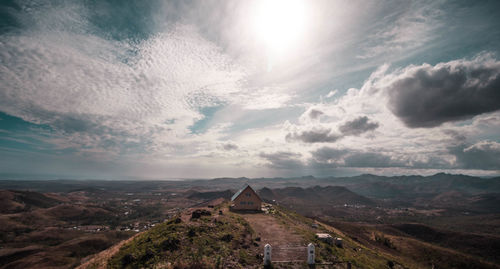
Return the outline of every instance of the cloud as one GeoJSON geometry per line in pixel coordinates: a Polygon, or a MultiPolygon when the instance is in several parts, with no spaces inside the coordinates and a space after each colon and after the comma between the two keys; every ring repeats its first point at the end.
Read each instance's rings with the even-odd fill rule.
{"type": "Polygon", "coordinates": [[[271,168],[278,169],[287,169],[285,170],[293,169],[297,169],[303,166],[303,163],[299,159],[302,155],[298,153],[287,152],[281,151],[274,153],[260,153],[260,157],[265,159],[268,163],[267,166],[271,168]]]}
{"type": "Polygon", "coordinates": [[[342,157],[349,153],[349,151],[345,149],[338,149],[327,147],[322,147],[312,152],[312,155],[313,159],[320,163],[339,163],[342,161],[342,157]]]}
{"type": "Polygon", "coordinates": [[[450,147],[450,153],[456,157],[456,164],[458,168],[473,169],[496,170],[500,170],[500,143],[494,141],[490,141],[484,140],[469,146],[463,144],[456,146],[450,147]]]}
{"type": "Polygon", "coordinates": [[[466,136],[463,134],[455,130],[450,129],[447,129],[443,130],[443,133],[449,136],[455,141],[457,141],[462,142],[466,140],[466,136]]]}
{"type": "Polygon", "coordinates": [[[342,136],[334,133],[331,129],[325,128],[326,129],[320,128],[315,128],[308,130],[289,133],[285,136],[287,141],[301,141],[307,143],[329,143],[334,142],[343,137],[342,136]]]}
{"type": "Polygon", "coordinates": [[[287,102],[291,101],[292,96],[285,92],[284,88],[276,87],[263,87],[261,88],[253,88],[243,89],[235,95],[228,96],[230,101],[235,104],[247,110],[260,110],[281,108],[285,106],[287,102]]]}
{"type": "Polygon", "coordinates": [[[284,124],[286,142],[299,141],[310,145],[299,144],[295,146],[307,146],[311,155],[307,167],[315,170],[344,168],[363,169],[367,168],[406,171],[437,169],[457,169],[490,170],[498,169],[498,157],[495,144],[489,143],[478,144],[478,139],[496,140],[497,121],[500,105],[498,81],[500,77],[500,63],[490,54],[483,54],[469,60],[461,59],[434,65],[425,64],[389,71],[389,65],[383,65],[371,74],[360,89],[349,89],[345,95],[330,103],[312,104],[298,119],[297,123],[284,124]],[[427,129],[412,129],[416,127],[432,127],[473,117],[472,121],[462,124],[447,125],[443,128],[427,129]],[[382,135],[375,136],[362,136],[366,133],[375,130],[382,135]],[[335,148],[327,147],[320,143],[335,143],[335,148]],[[320,117],[317,113],[310,113],[314,110],[321,111],[320,117]]]}
{"type": "Polygon", "coordinates": [[[330,98],[334,96],[338,93],[338,89],[337,91],[336,89],[331,91],[325,96],[328,98],[330,98]]]}
{"type": "Polygon", "coordinates": [[[348,167],[401,167],[405,166],[405,163],[397,160],[388,155],[372,152],[356,152],[346,156],[344,159],[345,166],[348,167]]]}
{"type": "Polygon", "coordinates": [[[310,166],[318,169],[339,168],[383,168],[406,169],[452,169],[463,168],[457,166],[454,162],[453,158],[450,158],[449,154],[445,152],[437,152],[417,153],[411,154],[407,152],[400,152],[397,150],[378,148],[363,149],[341,148],[334,148],[325,146],[311,151],[311,157],[309,161],[310,166]]]}
{"type": "Polygon", "coordinates": [[[395,3],[391,2],[391,14],[387,14],[371,26],[373,31],[368,34],[366,39],[362,46],[363,50],[361,54],[356,58],[364,59],[399,53],[403,51],[414,50],[426,44],[437,37],[436,31],[442,24],[439,19],[442,15],[442,11],[437,7],[440,3],[431,3],[427,2],[423,5],[419,2],[405,2],[395,3]]]}
{"type": "Polygon", "coordinates": [[[312,119],[318,119],[321,115],[325,114],[321,111],[316,109],[310,109],[308,113],[309,117],[312,119]]]}
{"type": "Polygon", "coordinates": [[[227,151],[234,150],[238,149],[238,145],[228,142],[230,143],[227,143],[223,145],[223,149],[227,151]]]}
{"type": "MultiPolygon", "coordinates": [[[[109,169],[127,173],[122,167],[134,164],[138,174],[155,170],[157,175],[176,173],[182,176],[218,176],[228,171],[237,176],[249,172],[261,176],[277,168],[281,174],[286,169],[329,171],[346,169],[353,171],[409,169],[476,167],[495,167],[495,145],[499,133],[498,86],[498,62],[486,54],[471,60],[460,59],[435,65],[419,64],[424,61],[437,61],[473,44],[492,43],[488,35],[471,43],[456,34],[437,40],[440,8],[453,15],[440,4],[413,2],[367,4],[334,2],[310,3],[316,21],[292,53],[276,61],[271,72],[266,69],[268,55],[248,27],[250,3],[172,3],[154,0],[148,3],[132,0],[119,6],[107,0],[95,2],[36,0],[13,2],[14,8],[4,8],[2,15],[8,16],[0,27],[0,111],[31,123],[43,132],[27,127],[25,131],[36,138],[31,151],[50,152],[78,166],[80,159],[89,160],[84,173],[96,163],[104,167],[114,162],[121,165],[109,169]],[[364,73],[386,61],[399,63],[417,60],[418,64],[395,70],[385,63],[363,83],[364,73]],[[431,127],[473,117],[471,121],[456,123],[433,129],[408,129],[416,127],[431,127]]],[[[22,141],[19,130],[10,127],[8,117],[5,121],[11,141],[22,141]]],[[[20,154],[3,167],[7,168],[17,161],[19,171],[24,170],[24,156],[20,154]]],[[[494,24],[484,18],[482,30],[496,29],[494,24]]],[[[468,54],[491,47],[486,45],[464,53],[468,54]]],[[[45,161],[47,171],[57,169],[45,161]]],[[[475,5],[476,14],[486,5],[475,5]]],[[[462,5],[451,5],[452,10],[462,9],[462,5]]],[[[468,23],[462,22],[453,27],[460,28],[468,23]]]]}
{"type": "Polygon", "coordinates": [[[457,60],[435,65],[424,64],[419,66],[409,66],[396,74],[392,74],[389,82],[381,87],[389,96],[389,109],[410,128],[425,127],[435,127],[447,122],[468,119],[484,113],[500,110],[500,62],[494,59],[489,55],[483,55],[471,60],[457,60]]]}
{"type": "Polygon", "coordinates": [[[243,68],[236,64],[214,44],[201,36],[195,28],[179,24],[166,26],[159,32],[152,33],[150,28],[140,30],[147,39],[128,39],[104,32],[101,28],[113,30],[113,26],[99,28],[95,24],[93,11],[72,3],[61,3],[44,8],[26,7],[16,15],[21,21],[26,20],[22,27],[11,33],[3,35],[0,46],[0,70],[0,107],[1,111],[29,122],[48,125],[57,132],[67,137],[66,146],[77,145],[88,147],[99,147],[105,140],[107,144],[125,145],[128,140],[139,141],[146,150],[157,150],[166,143],[173,143],[190,135],[189,126],[205,116],[199,112],[201,108],[239,99],[242,94],[241,82],[245,75],[243,68]]]}
{"type": "Polygon", "coordinates": [[[292,130],[285,137],[287,141],[300,141],[306,143],[332,143],[348,136],[357,136],[366,132],[374,130],[378,128],[379,124],[370,120],[367,116],[360,116],[350,121],[344,123],[338,127],[339,132],[335,131],[332,123],[327,124],[316,122],[321,115],[325,115],[325,118],[330,118],[324,112],[318,109],[312,108],[306,111],[298,120],[305,125],[299,125],[287,124],[286,127],[292,130]]]}
{"type": "Polygon", "coordinates": [[[345,123],[339,127],[340,132],[344,135],[359,135],[366,132],[374,130],[380,126],[377,122],[370,122],[368,117],[366,116],[361,116],[351,121],[349,121],[345,123]]]}
{"type": "Polygon", "coordinates": [[[312,164],[316,166],[331,167],[353,167],[357,168],[362,167],[401,167],[405,166],[405,163],[394,158],[386,154],[374,152],[364,152],[355,150],[343,149],[338,149],[327,147],[322,147],[312,152],[312,164]]]}

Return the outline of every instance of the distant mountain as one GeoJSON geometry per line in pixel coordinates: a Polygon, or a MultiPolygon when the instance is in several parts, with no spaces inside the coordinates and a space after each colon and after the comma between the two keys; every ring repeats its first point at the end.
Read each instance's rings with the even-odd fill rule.
{"type": "Polygon", "coordinates": [[[15,180],[0,180],[0,189],[29,190],[43,192],[69,192],[83,189],[94,192],[102,190],[131,192],[138,191],[167,189],[172,188],[186,190],[196,187],[198,190],[211,191],[229,189],[239,189],[245,184],[249,184],[255,189],[268,188],[272,189],[290,187],[300,187],[305,188],[317,186],[343,186],[354,192],[369,198],[385,198],[412,197],[416,195],[436,194],[451,191],[457,191],[470,194],[475,194],[495,192],[500,194],[500,177],[490,178],[485,178],[456,174],[439,173],[431,176],[410,175],[406,176],[382,176],[367,174],[350,177],[315,177],[311,176],[283,178],[248,178],[244,177],[236,178],[219,178],[208,180],[156,181],[73,180],[33,180],[29,181],[15,180]]]}
{"type": "Polygon", "coordinates": [[[324,179],[324,181],[329,181],[338,185],[346,186],[351,190],[357,193],[371,198],[412,200],[418,197],[424,197],[428,198],[442,193],[451,192],[451,191],[471,195],[489,193],[500,193],[500,178],[483,178],[464,175],[456,175],[441,173],[426,177],[420,176],[398,176],[388,177],[369,175],[364,175],[348,178],[334,178],[324,179]]]}
{"type": "Polygon", "coordinates": [[[310,188],[290,187],[279,189],[274,189],[264,188],[258,191],[261,198],[267,201],[271,201],[275,200],[277,202],[287,204],[329,205],[359,204],[364,205],[373,205],[376,203],[370,199],[355,193],[344,187],[336,186],[330,186],[324,187],[316,186],[310,188]]]}

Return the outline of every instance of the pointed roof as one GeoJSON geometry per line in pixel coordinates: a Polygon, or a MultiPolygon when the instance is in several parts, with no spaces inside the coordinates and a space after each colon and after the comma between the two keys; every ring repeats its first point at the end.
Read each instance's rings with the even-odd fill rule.
{"type": "Polygon", "coordinates": [[[231,201],[235,201],[233,200],[235,199],[248,187],[250,186],[247,184],[246,183],[243,187],[232,196],[231,201]]]}
{"type": "Polygon", "coordinates": [[[255,193],[256,196],[260,199],[260,198],[254,190],[247,184],[246,183],[243,187],[232,196],[231,201],[234,201],[245,189],[250,188],[251,191],[255,193]]]}

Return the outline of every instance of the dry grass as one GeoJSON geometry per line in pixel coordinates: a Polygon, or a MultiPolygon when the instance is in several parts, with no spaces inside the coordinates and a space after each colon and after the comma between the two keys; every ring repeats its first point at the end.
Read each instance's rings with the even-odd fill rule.
{"type": "Polygon", "coordinates": [[[77,267],[77,269],[87,269],[102,268],[106,268],[108,263],[108,260],[119,251],[122,246],[130,242],[142,233],[139,233],[127,239],[122,241],[107,249],[96,254],[86,258],[82,260],[82,264],[77,267]]]}

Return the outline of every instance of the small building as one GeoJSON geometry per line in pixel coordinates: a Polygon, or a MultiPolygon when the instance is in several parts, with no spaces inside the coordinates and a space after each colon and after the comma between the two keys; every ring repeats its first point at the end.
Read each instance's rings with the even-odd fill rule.
{"type": "Polygon", "coordinates": [[[231,205],[230,209],[237,211],[261,211],[261,207],[262,201],[258,195],[249,185],[245,185],[245,186],[233,195],[231,199],[231,205]]]}
{"type": "Polygon", "coordinates": [[[316,233],[316,238],[318,238],[320,240],[329,244],[333,244],[334,241],[332,236],[330,234],[326,233],[316,233]]]}
{"type": "Polygon", "coordinates": [[[343,242],[342,238],[336,237],[335,236],[334,241],[335,245],[340,248],[343,248],[343,242]]]}

